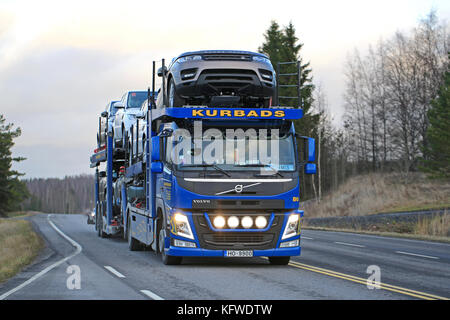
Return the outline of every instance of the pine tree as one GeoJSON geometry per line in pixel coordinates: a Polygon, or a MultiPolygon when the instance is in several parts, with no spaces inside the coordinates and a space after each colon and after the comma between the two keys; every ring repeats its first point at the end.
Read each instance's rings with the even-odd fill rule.
{"type": "MultiPolygon", "coordinates": [[[[311,68],[309,62],[304,64],[300,54],[303,44],[299,43],[299,39],[296,35],[296,31],[294,26],[291,22],[280,31],[280,27],[276,21],[271,21],[271,24],[264,35],[265,41],[259,48],[259,52],[267,55],[270,59],[273,66],[276,70],[279,62],[292,62],[299,61],[301,68],[301,77],[300,82],[302,102],[302,106],[305,116],[305,121],[299,121],[303,128],[302,133],[309,134],[313,131],[310,125],[317,126],[318,121],[317,117],[310,118],[310,109],[313,101],[312,94],[314,87],[312,84],[311,68]]],[[[297,88],[280,88],[279,96],[297,96],[297,88]]],[[[284,65],[279,73],[297,73],[297,65],[284,65]]],[[[296,76],[280,77],[280,84],[297,84],[296,76]]],[[[294,99],[280,99],[281,105],[292,106],[297,106],[298,101],[294,99]]]]}
{"type": "Polygon", "coordinates": [[[432,107],[428,112],[428,116],[430,125],[427,131],[428,143],[428,148],[423,152],[427,154],[427,160],[423,160],[424,165],[422,168],[425,172],[429,173],[431,178],[450,178],[450,73],[448,70],[445,74],[445,82],[438,92],[438,96],[432,103],[432,107]]]}
{"type": "Polygon", "coordinates": [[[25,185],[19,178],[23,174],[11,169],[12,163],[24,160],[24,158],[18,157],[13,158],[11,150],[14,144],[13,139],[18,137],[21,133],[20,128],[13,129],[13,124],[5,124],[6,120],[3,115],[0,115],[0,216],[6,215],[6,212],[19,209],[20,204],[24,198],[28,195],[27,189],[25,185]]]}
{"type": "MultiPolygon", "coordinates": [[[[259,48],[259,52],[268,55],[276,71],[283,74],[297,73],[297,65],[293,64],[289,65],[282,65],[278,71],[278,62],[299,62],[301,70],[300,86],[301,100],[301,105],[304,115],[302,119],[294,121],[295,130],[303,135],[315,137],[317,142],[318,131],[321,114],[313,114],[311,108],[313,101],[313,93],[314,87],[312,83],[312,72],[309,62],[304,64],[300,53],[303,46],[296,34],[295,26],[291,22],[281,30],[277,22],[272,20],[270,27],[264,35],[265,41],[259,48]]],[[[313,195],[313,186],[307,181],[306,177],[302,174],[301,196],[305,200],[313,195]]],[[[287,96],[294,97],[298,96],[297,88],[292,87],[290,88],[283,87],[278,91],[279,96],[287,96]]],[[[297,84],[297,75],[280,77],[279,84],[290,85],[297,84]]],[[[280,105],[297,107],[299,102],[297,99],[284,99],[280,98],[280,105]]]]}
{"type": "Polygon", "coordinates": [[[276,67],[277,63],[283,60],[282,50],[283,46],[283,33],[280,29],[279,24],[275,21],[271,21],[271,24],[268,29],[264,35],[265,41],[259,48],[258,51],[267,55],[270,59],[273,66],[276,67]]]}

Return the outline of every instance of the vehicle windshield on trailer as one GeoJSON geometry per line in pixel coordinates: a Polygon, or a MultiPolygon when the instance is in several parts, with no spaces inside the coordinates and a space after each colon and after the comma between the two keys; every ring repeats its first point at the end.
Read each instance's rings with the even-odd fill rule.
{"type": "Polygon", "coordinates": [[[148,92],[146,91],[142,91],[138,92],[130,92],[129,95],[128,99],[127,108],[140,108],[142,104],[148,97],[148,92]]]}

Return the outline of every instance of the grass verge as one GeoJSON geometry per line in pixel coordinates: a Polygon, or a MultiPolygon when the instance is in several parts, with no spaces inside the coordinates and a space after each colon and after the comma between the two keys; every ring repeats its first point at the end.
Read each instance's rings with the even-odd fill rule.
{"type": "Polygon", "coordinates": [[[450,214],[446,214],[442,215],[436,215],[430,218],[421,218],[415,226],[414,233],[418,235],[424,235],[436,237],[446,237],[450,239],[450,214]]]}
{"type": "Polygon", "coordinates": [[[9,218],[21,218],[31,216],[37,213],[38,212],[30,211],[17,211],[15,212],[10,212],[5,215],[9,218]]]}
{"type": "Polygon", "coordinates": [[[362,228],[361,226],[345,227],[310,226],[306,225],[302,229],[345,232],[374,235],[396,237],[432,241],[450,243],[450,214],[445,214],[441,215],[435,215],[431,217],[427,217],[419,218],[418,222],[410,222],[406,221],[398,222],[394,220],[387,224],[385,223],[373,224],[367,228],[362,228]]]}
{"type": "Polygon", "coordinates": [[[310,201],[302,205],[308,218],[323,217],[356,216],[369,215],[377,213],[411,211],[446,208],[450,207],[450,180],[442,180],[436,181],[427,179],[426,176],[420,173],[411,173],[407,180],[399,174],[390,173],[390,174],[375,173],[357,176],[349,179],[335,190],[324,196],[320,202],[310,201]]]}
{"type": "Polygon", "coordinates": [[[398,238],[404,238],[417,240],[421,240],[437,242],[441,242],[450,243],[450,237],[443,237],[424,235],[409,233],[382,232],[364,230],[346,229],[337,228],[317,227],[303,227],[304,230],[332,231],[339,232],[343,232],[361,234],[366,234],[371,235],[391,237],[398,238]]]}
{"type": "Polygon", "coordinates": [[[43,241],[33,229],[29,221],[22,220],[0,219],[0,283],[13,276],[33,261],[39,252],[43,247],[43,241]]]}

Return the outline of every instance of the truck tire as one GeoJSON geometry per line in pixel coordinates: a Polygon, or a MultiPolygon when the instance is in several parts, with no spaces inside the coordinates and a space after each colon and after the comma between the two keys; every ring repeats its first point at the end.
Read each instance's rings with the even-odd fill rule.
{"type": "Polygon", "coordinates": [[[271,265],[286,265],[288,264],[290,260],[290,256],[284,256],[280,257],[269,257],[269,261],[271,265]]]}
{"type": "Polygon", "coordinates": [[[130,251],[139,251],[142,247],[139,241],[132,237],[131,230],[131,223],[130,216],[128,216],[127,223],[127,229],[126,231],[128,243],[128,247],[130,251]]]}
{"type": "Polygon", "coordinates": [[[182,107],[185,103],[184,99],[182,98],[177,94],[175,84],[173,78],[171,78],[169,83],[168,90],[168,107],[182,107]]]}
{"type": "Polygon", "coordinates": [[[103,230],[103,214],[104,210],[106,207],[104,200],[100,205],[101,208],[99,217],[98,228],[97,232],[99,237],[104,238],[108,237],[107,236],[107,235],[103,230]]]}
{"type": "Polygon", "coordinates": [[[98,211],[96,213],[96,228],[97,234],[100,238],[100,233],[101,227],[100,222],[102,218],[102,203],[99,203],[98,206],[98,211]]]}
{"type": "Polygon", "coordinates": [[[179,265],[182,261],[182,257],[174,256],[170,256],[165,254],[164,245],[164,240],[166,233],[165,228],[161,227],[160,223],[158,223],[159,228],[157,229],[159,230],[158,235],[158,250],[160,253],[162,258],[162,262],[166,265],[179,265]]]}

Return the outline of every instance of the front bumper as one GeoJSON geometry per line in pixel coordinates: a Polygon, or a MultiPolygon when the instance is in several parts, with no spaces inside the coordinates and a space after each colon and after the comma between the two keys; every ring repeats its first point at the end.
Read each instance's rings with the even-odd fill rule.
{"type": "Polygon", "coordinates": [[[208,96],[208,97],[221,95],[221,93],[228,94],[232,93],[238,96],[246,96],[268,98],[273,96],[275,92],[275,84],[271,82],[261,81],[256,73],[245,70],[221,70],[214,69],[202,71],[196,80],[189,80],[178,82],[176,86],[177,93],[182,96],[187,98],[191,97],[208,96]]]}
{"type": "MultiPolygon", "coordinates": [[[[198,248],[187,248],[171,246],[165,249],[166,254],[171,256],[194,257],[225,257],[225,250],[213,250],[198,248]]],[[[301,253],[301,247],[295,247],[291,248],[279,248],[264,250],[253,250],[253,257],[259,257],[266,256],[264,257],[281,256],[299,256],[301,253]]]]}
{"type": "Polygon", "coordinates": [[[276,86],[275,73],[271,65],[265,63],[253,61],[223,61],[217,60],[213,61],[201,60],[197,60],[173,64],[171,71],[178,94],[185,98],[205,96],[215,96],[232,92],[241,96],[248,96],[269,98],[274,95],[276,86]],[[263,78],[263,73],[272,75],[270,79],[263,78]],[[184,77],[186,73],[194,75],[190,77],[184,77]]]}

